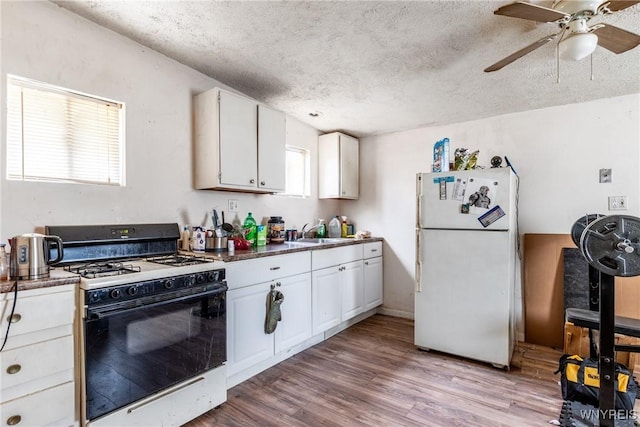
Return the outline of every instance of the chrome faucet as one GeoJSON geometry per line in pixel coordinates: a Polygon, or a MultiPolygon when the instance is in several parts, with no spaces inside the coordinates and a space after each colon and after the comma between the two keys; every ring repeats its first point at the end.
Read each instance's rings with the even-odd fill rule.
{"type": "Polygon", "coordinates": [[[308,233],[318,228],[321,224],[319,223],[311,227],[307,230],[306,229],[307,225],[308,227],[308,223],[307,223],[302,227],[301,234],[301,238],[305,238],[306,237],[306,233],[308,233]]]}

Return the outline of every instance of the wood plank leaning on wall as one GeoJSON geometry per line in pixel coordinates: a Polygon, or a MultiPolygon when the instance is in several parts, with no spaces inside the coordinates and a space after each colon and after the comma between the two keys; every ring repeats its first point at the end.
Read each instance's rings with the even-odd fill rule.
{"type": "MultiPolygon", "coordinates": [[[[563,349],[564,331],[564,292],[563,288],[564,270],[562,249],[566,247],[571,248],[575,246],[569,234],[524,234],[524,297],[525,339],[527,343],[547,346],[559,349],[563,349]]],[[[640,276],[625,278],[616,277],[615,281],[616,293],[616,315],[636,318],[640,318],[640,276]]]]}

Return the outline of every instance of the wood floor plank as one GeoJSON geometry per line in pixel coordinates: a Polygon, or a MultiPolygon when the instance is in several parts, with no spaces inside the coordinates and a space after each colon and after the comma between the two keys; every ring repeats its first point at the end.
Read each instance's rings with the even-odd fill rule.
{"type": "Polygon", "coordinates": [[[562,402],[558,375],[554,374],[561,352],[548,348],[520,342],[516,348],[509,371],[499,370],[490,365],[446,354],[419,350],[413,344],[413,320],[380,315],[375,315],[236,386],[228,391],[228,400],[223,405],[187,423],[184,427],[227,426],[430,426],[438,427],[461,426],[469,427],[502,426],[543,426],[558,417],[562,402]]]}

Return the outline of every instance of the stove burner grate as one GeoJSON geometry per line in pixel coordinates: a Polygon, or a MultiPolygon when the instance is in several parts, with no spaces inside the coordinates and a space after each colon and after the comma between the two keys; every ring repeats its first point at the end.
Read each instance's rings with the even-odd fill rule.
{"type": "Polygon", "coordinates": [[[148,258],[145,259],[145,261],[161,264],[173,266],[186,266],[212,262],[213,261],[203,256],[191,255],[186,255],[174,254],[172,255],[160,256],[148,258]]]}
{"type": "Polygon", "coordinates": [[[79,265],[73,265],[65,267],[66,270],[73,273],[79,274],[83,277],[88,278],[92,278],[127,274],[131,273],[140,272],[141,270],[140,266],[135,266],[131,264],[125,264],[121,262],[111,261],[99,263],[90,263],[79,265]]]}

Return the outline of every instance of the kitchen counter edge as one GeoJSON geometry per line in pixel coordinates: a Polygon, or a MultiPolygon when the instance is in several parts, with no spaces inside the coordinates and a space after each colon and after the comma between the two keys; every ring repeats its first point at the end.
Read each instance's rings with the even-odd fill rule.
{"type": "Polygon", "coordinates": [[[298,252],[327,249],[336,247],[368,243],[373,242],[383,241],[383,237],[370,237],[372,238],[352,239],[348,239],[338,242],[325,243],[313,245],[295,246],[290,246],[286,243],[278,244],[271,244],[248,250],[235,250],[235,255],[229,255],[227,251],[217,252],[196,252],[180,251],[181,253],[199,255],[216,261],[231,262],[258,258],[284,254],[298,252]]]}
{"type": "MultiPolygon", "coordinates": [[[[22,291],[59,286],[70,284],[78,284],[80,281],[80,276],[63,270],[53,269],[50,272],[50,277],[46,279],[24,280],[18,281],[18,291],[22,291]]],[[[14,289],[15,280],[7,280],[5,281],[0,281],[0,294],[5,293],[12,292],[14,289]]]]}

